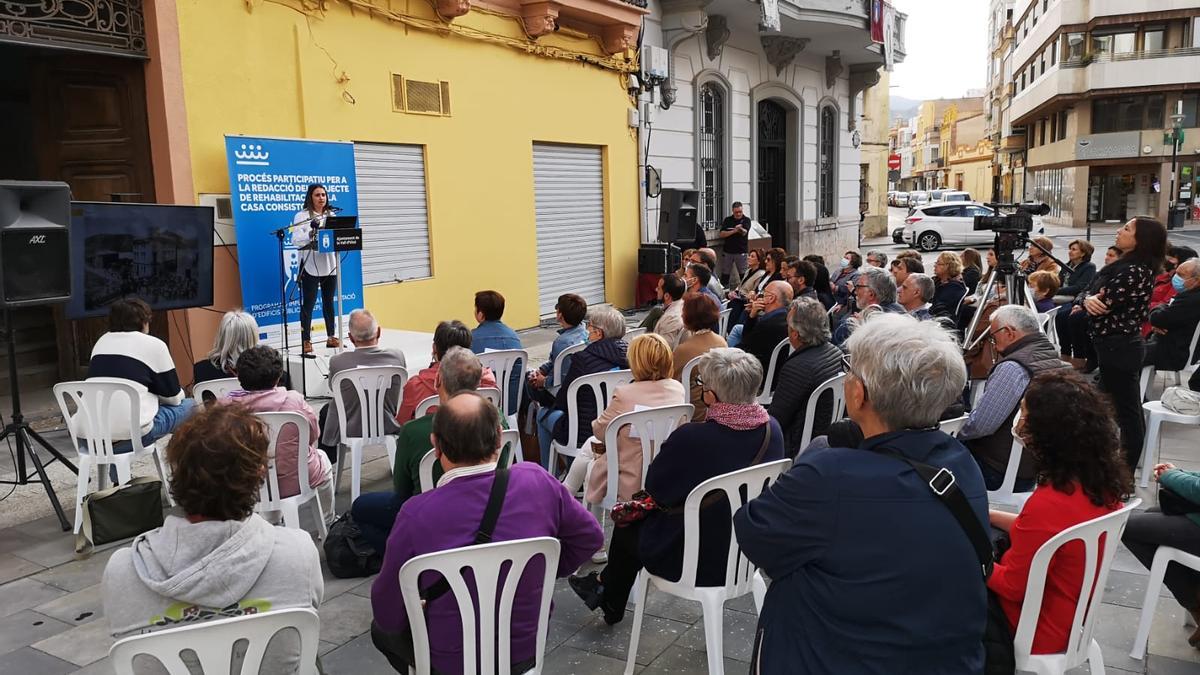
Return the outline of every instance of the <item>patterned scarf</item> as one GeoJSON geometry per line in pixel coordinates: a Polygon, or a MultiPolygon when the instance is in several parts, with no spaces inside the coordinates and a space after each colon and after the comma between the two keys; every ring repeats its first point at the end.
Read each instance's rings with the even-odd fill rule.
{"type": "Polygon", "coordinates": [[[769,422],[769,415],[766,409],[758,403],[744,404],[733,404],[721,402],[717,402],[707,407],[707,420],[711,420],[732,429],[741,431],[755,429],[769,422]]]}

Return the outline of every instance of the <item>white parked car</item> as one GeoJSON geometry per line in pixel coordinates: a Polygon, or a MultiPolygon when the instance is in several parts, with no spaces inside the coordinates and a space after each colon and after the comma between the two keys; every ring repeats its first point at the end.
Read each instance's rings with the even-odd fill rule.
{"type": "MultiPolygon", "coordinates": [[[[978,202],[936,202],[915,207],[906,219],[903,240],[911,246],[926,252],[935,251],[945,245],[973,246],[993,244],[995,233],[989,230],[974,231],[974,217],[994,215],[991,209],[978,202]]],[[[1034,216],[1035,228],[1040,227],[1040,218],[1034,216]]]]}
{"type": "Polygon", "coordinates": [[[909,193],[909,199],[908,206],[911,208],[926,204],[931,202],[930,193],[926,191],[913,191],[909,193]]]}
{"type": "Polygon", "coordinates": [[[894,199],[894,206],[898,206],[907,207],[909,204],[910,196],[908,192],[896,192],[894,199]]]}

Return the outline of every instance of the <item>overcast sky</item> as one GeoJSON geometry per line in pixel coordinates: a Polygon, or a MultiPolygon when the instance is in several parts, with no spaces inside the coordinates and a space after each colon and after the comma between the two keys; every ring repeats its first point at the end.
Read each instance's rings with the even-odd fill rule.
{"type": "Polygon", "coordinates": [[[891,93],[911,99],[953,98],[963,96],[968,89],[984,88],[986,77],[988,0],[890,0],[897,10],[908,15],[905,34],[906,56],[904,62],[897,64],[891,75],[891,93]]]}

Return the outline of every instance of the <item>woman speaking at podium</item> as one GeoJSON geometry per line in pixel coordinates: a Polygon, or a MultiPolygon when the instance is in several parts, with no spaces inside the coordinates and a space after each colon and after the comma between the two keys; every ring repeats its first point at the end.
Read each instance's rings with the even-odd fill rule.
{"type": "Polygon", "coordinates": [[[320,288],[327,336],[326,346],[333,348],[341,347],[339,338],[333,335],[335,328],[335,306],[336,278],[338,259],[336,253],[321,253],[316,250],[316,230],[323,226],[327,216],[334,212],[329,205],[326,187],[320,184],[310,184],[307,189],[303,209],[295,214],[293,221],[292,243],[300,251],[301,261],[299,277],[302,296],[300,315],[303,353],[312,353],[311,324],[318,288],[320,288]]]}

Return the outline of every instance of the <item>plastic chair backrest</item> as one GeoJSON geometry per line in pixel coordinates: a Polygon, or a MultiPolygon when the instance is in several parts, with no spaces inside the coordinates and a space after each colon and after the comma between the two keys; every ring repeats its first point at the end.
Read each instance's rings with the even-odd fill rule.
{"type": "Polygon", "coordinates": [[[134,658],[143,654],[156,658],[170,675],[189,675],[190,670],[181,657],[182,653],[194,653],[203,672],[208,674],[231,673],[231,657],[238,643],[245,643],[245,653],[240,674],[258,673],[268,646],[275,635],[283,630],[294,629],[299,633],[300,652],[298,674],[303,675],[317,675],[316,662],[320,630],[320,622],[317,612],[310,608],[292,608],[203,622],[126,638],[116,642],[108,653],[117,675],[133,675],[134,658]]]}
{"type": "Polygon", "coordinates": [[[419,579],[424,572],[431,571],[441,575],[451,589],[439,602],[456,601],[463,631],[460,636],[443,636],[443,640],[462,647],[463,672],[485,675],[507,675],[511,668],[510,648],[514,601],[518,584],[528,564],[536,557],[541,557],[544,564],[537,628],[534,672],[540,672],[543,665],[551,601],[561,548],[558,541],[550,536],[462,547],[413,557],[399,569],[399,584],[412,632],[416,674],[423,675],[431,672],[429,633],[423,604],[419,596],[419,579]],[[474,583],[468,584],[463,571],[470,568],[474,583]]]}
{"type": "Polygon", "coordinates": [[[434,449],[429,449],[419,462],[418,471],[418,477],[421,493],[428,492],[436,487],[433,478],[433,467],[437,459],[434,449]]]}
{"type": "Polygon", "coordinates": [[[206,381],[193,385],[193,398],[197,405],[203,404],[207,401],[219,400],[223,398],[233,391],[241,389],[241,386],[237,378],[223,378],[206,381]]]}
{"type": "Polygon", "coordinates": [[[501,430],[501,451],[507,444],[509,448],[508,463],[504,466],[509,467],[522,460],[521,454],[520,435],[518,429],[501,430]]]}
{"type": "Polygon", "coordinates": [[[387,433],[387,418],[390,417],[385,409],[386,396],[393,390],[397,391],[397,409],[401,404],[403,390],[408,379],[407,369],[397,366],[354,367],[335,374],[329,384],[338,418],[341,443],[347,445],[352,440],[360,439],[380,443],[387,433]],[[360,434],[352,437],[348,435],[347,412],[343,382],[350,383],[359,402],[360,434]]]}
{"type": "Polygon", "coordinates": [[[698,366],[701,359],[704,355],[702,354],[689,360],[684,366],[681,372],[681,378],[680,380],[684,387],[687,394],[688,400],[691,400],[691,388],[694,371],[698,366]]]}
{"type": "Polygon", "coordinates": [[[719,333],[721,337],[727,337],[728,333],[728,323],[732,312],[732,308],[726,307],[719,312],[719,333]]]}
{"type": "Polygon", "coordinates": [[[569,365],[568,359],[572,355],[586,348],[589,342],[584,341],[565,348],[559,352],[554,361],[552,371],[552,379],[555,389],[561,383],[563,375],[568,371],[569,365]]]}
{"type": "Polygon", "coordinates": [[[1198,323],[1189,346],[1188,355],[1188,360],[1187,362],[1189,366],[1195,363],[1196,359],[1196,353],[1197,345],[1200,344],[1200,323],[1198,323]]]}
{"type": "MultiPolygon", "coordinates": [[[[439,405],[439,395],[433,395],[421,400],[415,408],[413,420],[423,417],[439,405]]],[[[499,389],[495,387],[482,387],[476,390],[478,394],[486,399],[499,409],[501,393],[499,389]]]]}
{"type": "Polygon", "coordinates": [[[1033,556],[1014,641],[1017,670],[1029,670],[1024,667],[1030,658],[1033,639],[1041,609],[1049,564],[1055,553],[1066,544],[1078,540],[1083,542],[1085,550],[1084,574],[1079,587],[1080,592],[1070,630],[1063,671],[1068,670],[1086,661],[1101,606],[1099,600],[1103,595],[1107,578],[1124,529],[1130,515],[1141,503],[1142,499],[1134,498],[1120,509],[1064,530],[1044,543],[1033,556]]]}
{"type": "Polygon", "coordinates": [[[633,376],[631,370],[625,369],[590,374],[578,377],[569,385],[567,393],[568,443],[574,448],[577,441],[579,429],[579,413],[578,400],[581,388],[588,388],[594,397],[596,402],[597,415],[608,407],[616,387],[633,382],[633,376]]]}
{"type": "Polygon", "coordinates": [[[771,403],[773,397],[775,374],[781,363],[785,355],[790,349],[790,342],[786,337],[774,348],[771,354],[769,364],[762,383],[762,388],[758,397],[758,402],[763,405],[771,403]]]}
{"type": "Polygon", "coordinates": [[[140,425],[140,395],[137,389],[126,380],[118,378],[91,378],[87,380],[59,383],[53,386],[54,396],[59,405],[75,448],[81,448],[81,444],[85,444],[86,452],[94,457],[112,457],[114,442],[111,421],[115,418],[123,419],[128,413],[129,440],[135,452],[142,450],[140,425]],[[71,415],[70,404],[76,408],[75,416],[71,415]]]}
{"type": "Polygon", "coordinates": [[[1149,387],[1154,378],[1155,368],[1153,365],[1146,365],[1141,370],[1139,380],[1140,400],[1144,402],[1146,399],[1149,387]]]}
{"type": "Polygon", "coordinates": [[[519,405],[525,381],[524,370],[529,361],[528,351],[521,349],[486,351],[478,355],[483,366],[492,370],[498,387],[504,394],[499,409],[502,416],[507,416],[517,411],[506,409],[513,405],[519,405]],[[511,376],[514,372],[518,373],[516,377],[511,376]]]}
{"type": "Polygon", "coordinates": [[[632,440],[640,441],[642,457],[639,489],[644,489],[645,476],[649,466],[664,442],[677,427],[690,421],[694,412],[694,406],[689,403],[657,407],[618,415],[607,426],[604,440],[607,459],[607,490],[603,505],[606,509],[611,509],[617,502],[620,472],[619,468],[618,435],[623,427],[630,426],[637,430],[637,438],[632,440]]]}
{"type": "Polygon", "coordinates": [[[845,414],[845,399],[844,386],[845,374],[841,373],[827,380],[814,389],[810,395],[805,410],[805,421],[799,449],[803,450],[811,441],[815,426],[816,409],[822,395],[826,392],[831,392],[833,405],[831,423],[842,419],[845,414]]]}
{"type": "Polygon", "coordinates": [[[631,343],[634,338],[647,333],[647,329],[644,327],[639,327],[635,328],[631,328],[627,329],[622,339],[627,343],[631,343]]]}
{"type": "Polygon", "coordinates": [[[311,450],[310,428],[308,420],[299,412],[260,412],[255,414],[267,425],[269,434],[268,459],[268,470],[266,478],[260,488],[260,497],[255,511],[273,511],[280,510],[280,504],[284,498],[281,494],[277,467],[278,461],[277,446],[281,431],[288,425],[295,425],[297,434],[298,454],[296,466],[300,501],[306,501],[313,496],[313,490],[310,484],[308,472],[308,454],[311,450]]]}
{"type": "MultiPolygon", "coordinates": [[[[684,504],[684,550],[681,576],[678,584],[689,587],[695,587],[699,558],[701,501],[712,491],[723,490],[729,502],[729,519],[744,504],[760,495],[763,490],[792,466],[792,460],[784,459],[753,466],[714,477],[702,482],[690,492],[684,504]],[[744,489],[746,498],[741,497],[744,489]]],[[[724,588],[729,596],[737,596],[750,592],[752,580],[757,569],[741,552],[734,529],[730,527],[729,547],[725,570],[724,588]]],[[[719,508],[715,504],[707,508],[719,508]]]]}
{"type": "MultiPolygon", "coordinates": [[[[1010,455],[1001,486],[996,490],[987,492],[989,503],[1006,504],[1020,506],[1028,499],[1032,492],[1017,493],[1014,491],[1024,446],[1019,437],[1014,435],[1010,455]]],[[[1020,419],[1021,415],[1019,409],[1013,420],[1014,426],[1020,419]]]]}
{"type": "Polygon", "coordinates": [[[945,420],[939,421],[939,429],[945,433],[952,436],[956,435],[957,433],[965,423],[970,416],[966,414],[961,415],[961,416],[945,420]]]}

